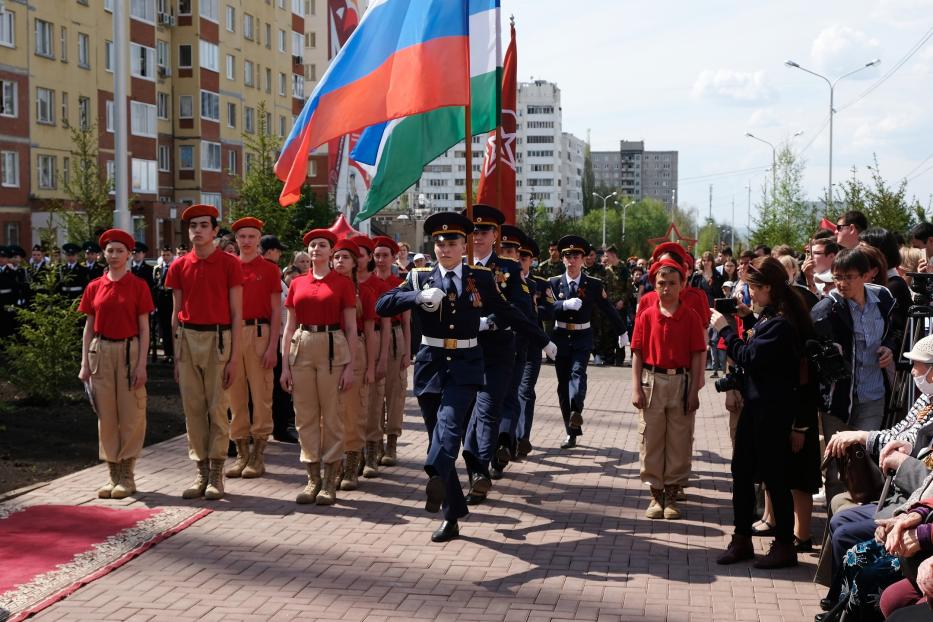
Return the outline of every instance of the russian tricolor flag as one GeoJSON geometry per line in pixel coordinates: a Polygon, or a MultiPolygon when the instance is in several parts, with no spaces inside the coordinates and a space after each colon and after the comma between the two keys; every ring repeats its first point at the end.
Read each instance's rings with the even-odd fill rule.
{"type": "Polygon", "coordinates": [[[307,174],[307,158],[309,151],[330,140],[383,122],[447,106],[465,106],[469,100],[469,17],[467,0],[375,0],[350,38],[338,54],[306,103],[284,144],[275,168],[275,175],[285,183],[279,199],[283,207],[297,202],[307,174]]]}

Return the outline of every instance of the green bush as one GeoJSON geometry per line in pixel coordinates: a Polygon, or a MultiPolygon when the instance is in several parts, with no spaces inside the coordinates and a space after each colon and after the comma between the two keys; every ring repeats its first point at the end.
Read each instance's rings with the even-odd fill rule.
{"type": "Polygon", "coordinates": [[[50,270],[43,275],[43,287],[37,291],[31,303],[27,307],[16,309],[18,324],[17,334],[3,349],[7,378],[33,402],[49,403],[62,401],[66,390],[76,388],[81,356],[81,337],[79,322],[82,316],[77,312],[78,300],[72,301],[61,295],[54,293],[55,273],[50,270]]]}

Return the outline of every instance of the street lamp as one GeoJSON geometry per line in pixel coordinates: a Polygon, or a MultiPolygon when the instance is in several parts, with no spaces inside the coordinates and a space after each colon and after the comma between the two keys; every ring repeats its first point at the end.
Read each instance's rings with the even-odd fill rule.
{"type": "Polygon", "coordinates": [[[603,203],[602,235],[602,247],[605,248],[606,246],[606,207],[608,199],[616,196],[617,192],[613,192],[605,196],[602,196],[595,192],[592,192],[594,197],[602,199],[603,203]]]}
{"type": "MultiPolygon", "coordinates": [[[[776,148],[774,144],[755,135],[747,131],[745,136],[766,144],[771,148],[772,152],[772,187],[776,190],[776,148]]],[[[793,139],[803,134],[803,131],[798,131],[790,138],[793,139]]]]}
{"type": "Polygon", "coordinates": [[[624,244],[625,238],[626,220],[626,216],[627,208],[636,202],[632,199],[627,202],[623,200],[622,205],[623,210],[622,231],[622,241],[624,244]]]}
{"type": "Polygon", "coordinates": [[[828,194],[827,209],[832,203],[833,130],[833,118],[835,113],[834,106],[834,89],[837,83],[845,78],[870,67],[876,66],[881,63],[881,59],[877,58],[839,77],[832,81],[825,76],[805,68],[791,60],[787,60],[784,64],[789,67],[798,69],[822,79],[826,82],[829,87],[830,92],[829,115],[829,162],[828,183],[827,196],[828,194]]]}

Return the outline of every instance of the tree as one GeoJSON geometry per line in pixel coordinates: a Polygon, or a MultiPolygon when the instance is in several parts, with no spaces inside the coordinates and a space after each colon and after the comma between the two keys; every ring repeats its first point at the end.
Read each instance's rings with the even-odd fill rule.
{"type": "Polygon", "coordinates": [[[237,197],[228,201],[228,210],[233,220],[249,215],[258,218],[265,223],[264,233],[276,235],[287,248],[297,250],[303,246],[301,239],[304,232],[315,227],[329,227],[336,216],[336,209],[327,202],[314,196],[307,184],[302,187],[301,198],[292,206],[282,207],[278,201],[283,185],[274,172],[274,164],[282,142],[266,124],[266,105],[264,101],[258,104],[256,116],[257,122],[255,134],[242,133],[246,165],[246,175],[233,181],[237,197]]]}
{"type": "Polygon", "coordinates": [[[67,177],[63,173],[61,177],[62,188],[68,197],[68,202],[55,201],[51,205],[51,211],[57,214],[63,223],[69,239],[77,243],[96,239],[102,231],[113,227],[113,208],[111,202],[111,192],[114,186],[113,182],[99,166],[99,137],[96,125],[87,122],[69,128],[72,145],[71,158],[73,166],[67,177]]]}
{"type": "Polygon", "coordinates": [[[764,188],[750,242],[752,245],[765,244],[769,246],[787,244],[794,248],[801,248],[818,226],[819,219],[816,212],[805,199],[802,187],[802,179],[804,162],[799,160],[789,147],[785,146],[778,153],[776,163],[777,167],[776,186],[769,197],[764,188]]]}
{"type": "Polygon", "coordinates": [[[595,175],[594,176],[591,154],[591,148],[589,142],[586,142],[584,150],[584,166],[582,183],[583,203],[584,214],[588,213],[597,206],[593,194],[596,190],[595,175]]]}

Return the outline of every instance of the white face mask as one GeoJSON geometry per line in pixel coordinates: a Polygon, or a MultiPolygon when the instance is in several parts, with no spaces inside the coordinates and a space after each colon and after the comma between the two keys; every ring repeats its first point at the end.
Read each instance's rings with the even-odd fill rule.
{"type": "Polygon", "coordinates": [[[933,395],[933,382],[927,381],[927,373],[913,377],[914,382],[918,390],[922,393],[928,395],[933,395]]]}

